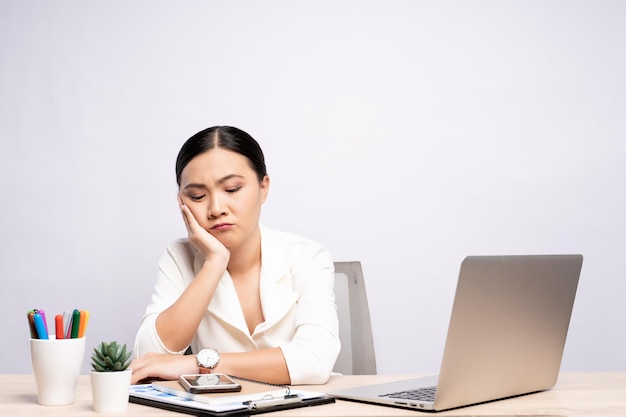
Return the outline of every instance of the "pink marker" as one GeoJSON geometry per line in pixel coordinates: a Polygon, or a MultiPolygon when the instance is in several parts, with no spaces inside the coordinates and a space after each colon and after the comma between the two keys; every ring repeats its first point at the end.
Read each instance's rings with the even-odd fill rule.
{"type": "Polygon", "coordinates": [[[49,334],[47,323],[46,315],[45,314],[44,310],[38,310],[37,312],[41,315],[44,325],[45,329],[47,334],[49,334]]]}

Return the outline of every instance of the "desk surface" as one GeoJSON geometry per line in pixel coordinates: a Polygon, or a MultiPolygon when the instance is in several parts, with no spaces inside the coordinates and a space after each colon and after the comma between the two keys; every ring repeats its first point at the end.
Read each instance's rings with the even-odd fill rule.
{"type": "MultiPolygon", "coordinates": [[[[562,373],[555,387],[547,391],[439,413],[430,413],[343,401],[339,400],[333,404],[276,412],[262,415],[281,417],[288,416],[443,416],[560,416],[589,416],[622,417],[626,415],[626,372],[590,372],[588,373],[562,373]]],[[[77,386],[75,404],[66,406],[40,406],[37,402],[35,382],[33,375],[0,375],[0,416],[16,416],[20,417],[43,416],[97,416],[92,407],[92,400],[88,375],[81,375],[77,386]]],[[[337,389],[408,378],[406,376],[333,376],[327,385],[301,387],[306,390],[325,392],[337,389]]],[[[125,413],[115,413],[114,416],[182,416],[186,415],[131,403],[125,413]]]]}

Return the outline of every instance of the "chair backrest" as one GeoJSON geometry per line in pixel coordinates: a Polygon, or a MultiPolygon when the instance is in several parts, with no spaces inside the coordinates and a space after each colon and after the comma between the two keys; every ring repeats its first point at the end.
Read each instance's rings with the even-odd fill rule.
{"type": "Polygon", "coordinates": [[[335,272],[335,292],[339,323],[339,335],[342,347],[335,365],[334,371],[346,375],[373,375],[377,374],[375,352],[368,304],[361,263],[357,261],[351,262],[334,262],[335,272]]]}

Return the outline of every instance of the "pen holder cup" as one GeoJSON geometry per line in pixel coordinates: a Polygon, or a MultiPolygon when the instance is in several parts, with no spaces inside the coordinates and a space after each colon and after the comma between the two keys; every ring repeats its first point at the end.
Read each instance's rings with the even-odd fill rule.
{"type": "Polygon", "coordinates": [[[31,362],[37,386],[38,403],[42,405],[65,405],[73,403],[77,380],[83,363],[85,347],[85,338],[61,339],[57,340],[53,337],[49,339],[30,339],[31,362]]]}

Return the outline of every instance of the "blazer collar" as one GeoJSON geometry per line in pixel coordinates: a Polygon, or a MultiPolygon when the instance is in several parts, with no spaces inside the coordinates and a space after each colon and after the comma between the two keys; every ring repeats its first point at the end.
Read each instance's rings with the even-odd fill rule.
{"type": "MultiPolygon", "coordinates": [[[[293,290],[293,281],[291,267],[289,260],[290,246],[274,231],[261,225],[261,251],[262,263],[260,281],[260,297],[265,321],[259,324],[255,330],[255,334],[269,329],[281,320],[292,308],[300,296],[293,290]]],[[[236,291],[230,275],[227,270],[218,284],[214,297],[207,309],[210,313],[249,336],[250,337],[240,304],[231,302],[237,299],[236,291]]],[[[202,265],[202,261],[197,252],[194,261],[194,274],[198,273],[202,265]]]]}

